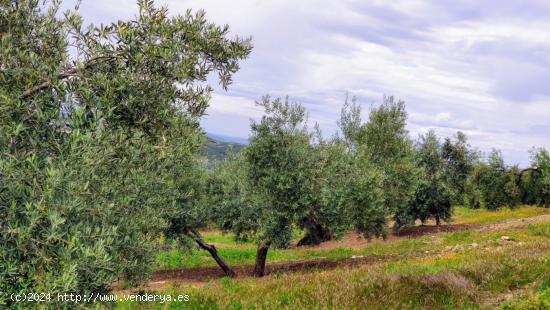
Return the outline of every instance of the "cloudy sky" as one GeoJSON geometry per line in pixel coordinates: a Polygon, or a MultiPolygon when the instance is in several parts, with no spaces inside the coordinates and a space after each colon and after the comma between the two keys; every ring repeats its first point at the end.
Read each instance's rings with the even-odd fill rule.
{"type": "MultiPolygon", "coordinates": [[[[184,13],[187,8],[206,10],[208,18],[213,22],[230,25],[233,35],[253,37],[254,49],[249,59],[245,60],[227,93],[217,87],[203,125],[207,132],[240,138],[248,138],[250,118],[258,118],[262,112],[253,103],[263,95],[288,96],[308,107],[310,122],[318,122],[326,136],[332,135],[347,91],[356,96],[364,108],[365,117],[370,107],[379,103],[384,95],[393,95],[405,101],[409,115],[409,129],[413,138],[432,127],[440,136],[450,136],[460,129],[470,137],[471,144],[483,151],[500,148],[508,163],[527,165],[529,160],[528,150],[534,146],[550,147],[550,21],[550,1],[476,0],[453,1],[449,0],[418,1],[412,0],[329,1],[263,0],[165,0],[156,2],[167,6],[172,14],[184,13]]],[[[87,22],[101,23],[133,17],[137,11],[135,0],[83,0],[80,11],[87,22]]]]}

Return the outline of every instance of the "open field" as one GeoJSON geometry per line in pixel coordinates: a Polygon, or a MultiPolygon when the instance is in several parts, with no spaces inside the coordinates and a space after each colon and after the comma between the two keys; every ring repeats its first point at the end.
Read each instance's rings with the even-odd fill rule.
{"type": "MultiPolygon", "coordinates": [[[[183,309],[316,308],[364,309],[368,308],[437,309],[469,308],[546,309],[550,306],[550,209],[523,207],[515,210],[489,211],[475,211],[458,208],[456,219],[449,227],[459,227],[456,231],[441,229],[441,233],[430,229],[428,234],[420,235],[393,236],[386,241],[360,241],[352,247],[339,247],[337,241],[329,247],[324,246],[271,251],[268,260],[268,276],[262,279],[249,278],[248,274],[254,258],[254,245],[250,243],[237,244],[229,236],[216,231],[205,232],[209,242],[215,243],[239,275],[234,279],[225,278],[199,250],[191,254],[180,253],[180,262],[169,267],[186,269],[156,272],[148,287],[141,289],[176,294],[187,293],[191,299],[188,303],[156,304],[118,303],[119,309],[183,309]]],[[[349,240],[343,240],[341,245],[350,245],[349,240]]],[[[161,268],[163,263],[161,254],[159,262],[161,268]]],[[[171,252],[162,255],[176,255],[171,252]]]]}

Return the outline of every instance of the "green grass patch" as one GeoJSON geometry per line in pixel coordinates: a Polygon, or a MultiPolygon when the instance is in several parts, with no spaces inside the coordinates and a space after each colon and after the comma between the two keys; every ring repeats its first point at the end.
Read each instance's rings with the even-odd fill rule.
{"type": "Polygon", "coordinates": [[[550,209],[533,206],[521,206],[512,209],[508,208],[504,208],[495,211],[482,209],[470,209],[462,207],[456,207],[454,210],[454,214],[452,223],[459,224],[479,224],[495,222],[513,219],[525,218],[530,217],[547,214],[550,214],[550,209]]]}
{"type": "Polygon", "coordinates": [[[250,240],[242,241],[237,241],[232,233],[227,233],[217,230],[209,230],[201,233],[205,241],[209,243],[217,245],[221,245],[225,247],[254,247],[254,242],[250,240]]]}
{"type": "Polygon", "coordinates": [[[529,233],[532,235],[537,236],[550,237],[550,223],[544,223],[546,224],[532,225],[532,224],[528,226],[529,233]]]}
{"type": "Polygon", "coordinates": [[[520,310],[543,309],[550,309],[550,274],[543,279],[542,283],[539,288],[535,291],[531,291],[521,295],[513,301],[509,301],[505,302],[501,305],[501,309],[506,310],[520,310]]]}
{"type": "Polygon", "coordinates": [[[473,234],[476,233],[471,230],[463,230],[465,231],[460,231],[449,233],[445,235],[444,234],[444,239],[449,242],[463,242],[467,240],[472,240],[473,234]]]}
{"type": "MultiPolygon", "coordinates": [[[[176,249],[157,254],[157,265],[154,270],[165,269],[192,268],[198,267],[216,266],[215,262],[207,251],[199,250],[191,251],[184,249],[176,249]]],[[[354,251],[352,249],[339,248],[327,251],[318,250],[272,249],[268,252],[268,262],[281,262],[294,261],[308,259],[339,259],[353,256],[354,251]]],[[[250,265],[254,263],[256,252],[255,248],[246,249],[240,248],[219,248],[218,250],[221,256],[231,265],[250,265]]]]}

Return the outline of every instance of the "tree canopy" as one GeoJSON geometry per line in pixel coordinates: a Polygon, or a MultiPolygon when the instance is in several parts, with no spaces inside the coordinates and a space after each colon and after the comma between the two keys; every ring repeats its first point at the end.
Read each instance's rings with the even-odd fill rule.
{"type": "MultiPolygon", "coordinates": [[[[211,87],[206,83],[209,73],[217,73],[222,86],[227,87],[238,68],[238,62],[247,56],[251,48],[249,39],[228,38],[228,28],[217,26],[206,21],[204,12],[188,12],[183,16],[169,17],[166,8],[156,8],[151,1],[139,1],[139,12],[135,19],[106,25],[82,27],[82,17],[71,11],[59,18],[59,2],[23,1],[1,1],[0,6],[0,171],[0,213],[8,215],[0,225],[0,289],[4,292],[98,293],[110,290],[109,284],[122,276],[128,281],[140,281],[146,277],[157,238],[168,226],[168,221],[192,190],[189,177],[204,139],[198,121],[207,108],[211,87]]],[[[8,295],[2,294],[0,304],[9,304],[8,295]]]]}
{"type": "Polygon", "coordinates": [[[390,96],[384,97],[381,105],[371,108],[367,122],[361,124],[360,107],[353,100],[345,104],[341,115],[340,127],[345,139],[360,158],[357,160],[371,163],[382,172],[382,181],[384,201],[384,206],[387,214],[392,214],[396,223],[396,228],[412,221],[408,216],[407,210],[409,202],[413,197],[420,171],[415,165],[413,144],[406,129],[407,114],[405,108],[405,103],[390,96]]]}
{"type": "Polygon", "coordinates": [[[444,150],[434,131],[430,130],[425,134],[420,136],[417,148],[417,160],[418,164],[423,170],[423,174],[420,183],[417,188],[415,195],[410,204],[409,211],[412,218],[417,219],[424,223],[430,218],[436,219],[436,225],[440,225],[441,220],[447,221],[451,220],[452,212],[451,194],[445,179],[445,169],[446,162],[444,158],[444,150]]]}

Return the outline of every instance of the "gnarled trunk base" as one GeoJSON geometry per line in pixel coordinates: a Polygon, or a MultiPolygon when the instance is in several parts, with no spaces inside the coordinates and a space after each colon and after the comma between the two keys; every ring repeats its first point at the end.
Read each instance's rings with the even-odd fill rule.
{"type": "Polygon", "coordinates": [[[306,220],[304,226],[306,230],[306,234],[297,244],[297,246],[317,245],[321,243],[332,239],[332,235],[329,230],[325,228],[320,224],[314,221],[310,220],[306,220]]]}

